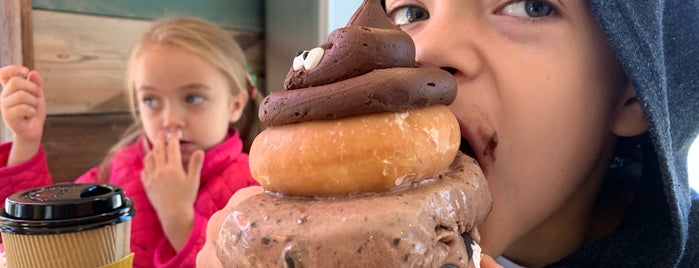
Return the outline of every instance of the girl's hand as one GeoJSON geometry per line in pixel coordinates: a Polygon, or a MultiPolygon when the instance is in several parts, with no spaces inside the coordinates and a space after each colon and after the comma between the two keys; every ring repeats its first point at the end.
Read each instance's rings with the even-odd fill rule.
{"type": "Polygon", "coordinates": [[[8,166],[24,162],[36,154],[39,148],[43,131],[43,127],[46,117],[46,103],[42,88],[42,82],[39,73],[35,71],[31,71],[25,67],[21,66],[7,66],[0,69],[0,83],[2,86],[2,91],[0,94],[0,112],[5,123],[14,136],[13,148],[8,161],[8,166]]]}
{"type": "Polygon", "coordinates": [[[221,210],[213,214],[211,218],[209,219],[207,227],[206,241],[204,246],[198,254],[196,259],[197,267],[218,268],[222,267],[222,265],[216,254],[216,243],[218,236],[218,234],[222,226],[224,221],[238,204],[249,197],[263,192],[263,188],[259,186],[252,186],[238,190],[229,200],[226,206],[221,210]]]}
{"type": "Polygon", "coordinates": [[[187,170],[183,169],[179,140],[179,135],[175,134],[168,138],[161,132],[153,145],[153,149],[147,153],[144,159],[144,168],[140,175],[145,191],[159,218],[165,234],[176,251],[180,250],[188,238],[194,221],[194,205],[199,187],[200,177],[204,156],[203,151],[196,151],[190,158],[187,170]]]}

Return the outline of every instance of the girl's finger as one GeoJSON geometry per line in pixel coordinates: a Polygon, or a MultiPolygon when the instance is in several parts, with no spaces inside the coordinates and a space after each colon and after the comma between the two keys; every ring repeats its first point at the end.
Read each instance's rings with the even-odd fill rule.
{"type": "Polygon", "coordinates": [[[33,83],[39,90],[39,96],[43,95],[40,89],[42,88],[43,84],[42,80],[38,72],[36,71],[30,71],[27,75],[27,80],[33,83]]]}
{"type": "Polygon", "coordinates": [[[27,76],[30,70],[27,68],[23,66],[17,66],[11,65],[4,67],[0,68],[0,84],[3,88],[7,86],[6,85],[10,78],[15,77],[22,77],[22,78],[27,76]]]}
{"type": "Polygon", "coordinates": [[[154,156],[153,152],[148,152],[150,153],[147,153],[143,160],[144,168],[143,170],[149,172],[154,169],[156,163],[155,162],[154,156]]]}
{"type": "Polygon", "coordinates": [[[165,140],[166,140],[164,132],[160,132],[155,139],[153,146],[152,152],[151,152],[154,156],[155,163],[163,165],[167,163],[167,158],[165,144],[165,140]]]}
{"type": "Polygon", "coordinates": [[[148,154],[152,151],[151,148],[151,143],[150,143],[148,138],[143,138],[141,143],[144,154],[148,154]]]}
{"type": "Polygon", "coordinates": [[[39,99],[35,96],[23,90],[19,90],[11,93],[8,95],[4,96],[2,100],[3,104],[7,105],[8,108],[17,105],[25,105],[36,108],[39,103],[39,99]]]}
{"type": "Polygon", "coordinates": [[[204,156],[204,152],[200,150],[194,152],[190,158],[189,160],[187,172],[188,174],[188,178],[192,180],[199,180],[201,171],[203,166],[204,156]]]}
{"type": "Polygon", "coordinates": [[[18,92],[25,92],[37,98],[41,96],[40,88],[33,82],[20,77],[11,77],[5,85],[1,93],[3,98],[5,98],[10,95],[14,94],[18,92]]]}
{"type": "Polygon", "coordinates": [[[178,130],[174,133],[170,133],[169,138],[168,136],[167,151],[167,155],[169,163],[179,165],[181,165],[182,161],[181,158],[180,145],[180,141],[179,139],[181,131],[182,130],[178,130]]]}

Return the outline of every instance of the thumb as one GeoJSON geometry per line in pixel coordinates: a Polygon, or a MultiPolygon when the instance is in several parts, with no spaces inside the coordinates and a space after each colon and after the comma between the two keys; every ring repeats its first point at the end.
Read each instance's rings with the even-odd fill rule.
{"type": "Polygon", "coordinates": [[[189,160],[187,172],[188,172],[188,177],[193,180],[199,181],[199,177],[203,166],[204,156],[204,152],[200,150],[194,152],[190,158],[189,160]]]}
{"type": "Polygon", "coordinates": [[[46,101],[42,86],[43,82],[38,72],[36,71],[30,71],[28,75],[27,76],[27,80],[35,84],[37,88],[37,92],[36,92],[39,103],[36,109],[40,117],[46,117],[47,112],[46,109],[46,101]]]}
{"type": "Polygon", "coordinates": [[[42,90],[43,82],[41,78],[41,77],[37,71],[30,71],[28,75],[27,74],[27,79],[35,84],[42,90]]]}

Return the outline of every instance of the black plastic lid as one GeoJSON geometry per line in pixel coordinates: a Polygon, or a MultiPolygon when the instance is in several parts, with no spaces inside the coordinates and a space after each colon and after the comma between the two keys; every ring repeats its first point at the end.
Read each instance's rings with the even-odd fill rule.
{"type": "Polygon", "coordinates": [[[109,184],[57,184],[49,186],[31,189],[13,194],[5,200],[5,208],[0,214],[0,231],[7,233],[22,234],[49,234],[73,232],[95,228],[118,223],[128,220],[135,214],[132,201],[124,193],[123,189],[118,186],[109,184]]]}

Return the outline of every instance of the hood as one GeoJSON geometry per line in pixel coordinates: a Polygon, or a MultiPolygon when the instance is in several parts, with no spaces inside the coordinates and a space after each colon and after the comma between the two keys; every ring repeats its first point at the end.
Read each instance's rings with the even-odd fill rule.
{"type": "MultiPolygon", "coordinates": [[[[646,232],[654,232],[658,229],[664,229],[658,234],[639,238],[638,243],[660,243],[645,249],[662,247],[666,253],[636,250],[638,254],[661,255],[651,262],[673,266],[679,264],[681,258],[689,256],[696,262],[697,250],[696,246],[697,230],[690,232],[689,223],[697,221],[697,207],[692,205],[698,195],[690,189],[688,181],[687,162],[688,151],[699,131],[699,0],[648,1],[628,0],[589,0],[591,11],[599,23],[635,89],[649,122],[650,131],[645,136],[649,137],[648,148],[644,150],[643,173],[636,199],[646,198],[655,201],[634,200],[629,213],[633,215],[635,208],[651,217],[641,225],[648,223],[646,232]],[[654,207],[650,210],[640,208],[641,204],[654,207]]],[[[618,239],[629,239],[634,231],[630,229],[626,235],[619,235],[618,239]]],[[[633,243],[631,238],[625,243],[633,243]]],[[[612,255],[623,251],[613,251],[612,255]]],[[[639,227],[637,231],[642,231],[643,227],[639,227]]],[[[615,238],[609,240],[610,245],[615,238]]],[[[643,256],[634,256],[640,258],[647,258],[643,256]]]]}

